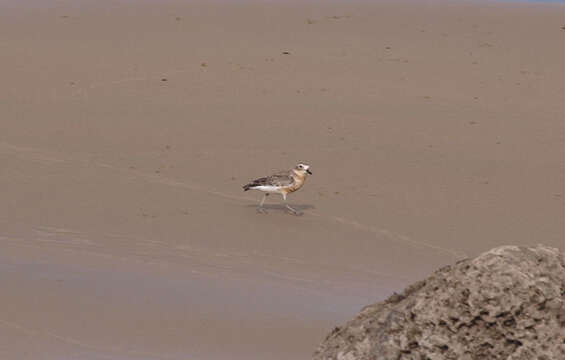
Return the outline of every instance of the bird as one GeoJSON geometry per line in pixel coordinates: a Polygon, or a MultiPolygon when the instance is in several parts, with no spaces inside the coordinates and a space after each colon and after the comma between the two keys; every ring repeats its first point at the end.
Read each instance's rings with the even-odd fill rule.
{"type": "Polygon", "coordinates": [[[307,175],[313,175],[309,165],[302,163],[298,163],[295,167],[289,170],[277,172],[269,176],[256,179],[243,186],[244,191],[253,190],[258,190],[265,193],[260,202],[257,208],[257,212],[262,213],[267,213],[263,205],[267,196],[271,193],[277,193],[281,194],[284,200],[286,209],[288,209],[293,215],[301,215],[303,213],[291,207],[287,202],[287,195],[300,189],[304,185],[307,175]]]}

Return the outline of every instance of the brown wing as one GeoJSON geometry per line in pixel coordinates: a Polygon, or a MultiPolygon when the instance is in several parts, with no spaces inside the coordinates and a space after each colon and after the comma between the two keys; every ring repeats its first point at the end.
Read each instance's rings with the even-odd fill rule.
{"type": "Polygon", "coordinates": [[[287,172],[282,172],[274,174],[270,176],[261,178],[254,180],[250,183],[243,186],[244,190],[246,191],[255,187],[262,186],[288,186],[292,185],[295,181],[293,177],[287,172]]]}

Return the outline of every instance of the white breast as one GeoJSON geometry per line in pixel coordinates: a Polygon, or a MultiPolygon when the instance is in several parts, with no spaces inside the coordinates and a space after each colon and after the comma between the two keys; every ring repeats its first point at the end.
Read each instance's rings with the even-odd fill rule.
{"type": "Polygon", "coordinates": [[[252,188],[254,189],[266,192],[280,192],[281,189],[283,189],[279,186],[269,185],[260,185],[262,186],[257,186],[252,188]]]}

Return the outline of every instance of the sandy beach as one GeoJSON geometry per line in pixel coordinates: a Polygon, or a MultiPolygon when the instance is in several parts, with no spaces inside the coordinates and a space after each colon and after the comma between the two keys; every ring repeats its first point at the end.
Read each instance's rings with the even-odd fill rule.
{"type": "Polygon", "coordinates": [[[0,289],[0,359],[39,360],[134,360],[307,359],[332,327],[352,317],[363,306],[386,297],[444,265],[500,245],[547,245],[565,250],[565,46],[565,5],[474,1],[289,1],[74,1],[18,2],[2,0],[0,4],[0,165],[0,289]],[[241,191],[247,181],[294,166],[299,161],[310,163],[313,172],[303,189],[289,197],[291,204],[305,212],[299,217],[285,213],[280,197],[270,196],[266,216],[255,212],[261,193],[241,191]]]}

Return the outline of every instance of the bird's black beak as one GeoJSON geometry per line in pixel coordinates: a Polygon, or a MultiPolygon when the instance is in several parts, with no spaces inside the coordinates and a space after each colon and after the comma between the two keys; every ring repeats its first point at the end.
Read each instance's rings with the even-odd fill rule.
{"type": "Polygon", "coordinates": [[[311,175],[312,175],[312,172],[308,169],[307,168],[306,172],[311,175]]]}

